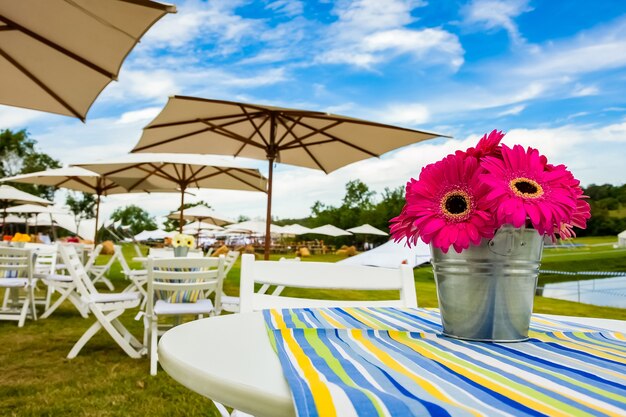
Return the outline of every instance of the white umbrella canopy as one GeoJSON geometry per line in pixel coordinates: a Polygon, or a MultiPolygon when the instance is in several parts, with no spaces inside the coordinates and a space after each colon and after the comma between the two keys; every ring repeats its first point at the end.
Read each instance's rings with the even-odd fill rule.
{"type": "MultiPolygon", "coordinates": [[[[247,221],[225,226],[226,231],[236,232],[245,232],[259,234],[264,234],[266,226],[265,222],[261,221],[247,221]]],[[[279,226],[274,224],[270,224],[270,233],[282,233],[282,228],[279,226]]]]}
{"type": "Polygon", "coordinates": [[[0,103],[76,117],[84,121],[89,108],[100,93],[112,80],[116,80],[123,61],[146,31],[165,14],[176,12],[176,7],[148,0],[18,0],[0,2],[0,75],[0,103]]]}
{"type": "Polygon", "coordinates": [[[0,202],[6,205],[11,204],[24,204],[33,203],[43,205],[51,205],[52,202],[36,196],[17,189],[14,187],[7,185],[0,185],[0,202]]]}
{"type": "MultiPolygon", "coordinates": [[[[180,208],[184,206],[184,193],[189,188],[206,188],[266,192],[267,180],[257,169],[245,168],[240,164],[211,157],[196,155],[188,155],[141,154],[137,155],[128,155],[109,161],[101,161],[90,163],[74,164],[98,173],[107,178],[121,185],[130,192],[138,189],[155,192],[168,191],[179,191],[181,196],[180,208]]],[[[180,231],[183,225],[184,210],[180,214],[180,231]]]]}
{"type": "Polygon", "coordinates": [[[137,241],[144,241],[152,239],[155,240],[165,239],[167,237],[172,237],[174,234],[174,232],[167,232],[160,229],[155,229],[157,230],[143,231],[133,237],[137,241]]]}
{"type": "Polygon", "coordinates": [[[224,230],[224,228],[220,226],[213,224],[199,221],[195,221],[190,223],[185,224],[183,230],[188,229],[192,230],[196,230],[196,233],[198,230],[202,230],[219,231],[224,230]]]}
{"type": "MultiPolygon", "coordinates": [[[[273,168],[274,161],[321,170],[327,173],[357,161],[378,156],[397,148],[442,135],[383,124],[315,111],[309,111],[269,106],[182,96],[175,96],[170,98],[162,112],[144,128],[142,136],[132,152],[183,152],[193,148],[197,153],[229,155],[266,160],[269,168],[266,235],[270,232],[273,168]]],[[[269,255],[269,239],[266,239],[265,260],[269,255]]]]}
{"type": "Polygon", "coordinates": [[[353,234],[330,224],[327,224],[313,229],[312,228],[310,233],[326,235],[335,237],[342,236],[348,236],[353,234]]]}
{"type": "Polygon", "coordinates": [[[290,224],[292,225],[287,225],[282,227],[282,232],[280,233],[287,234],[296,235],[300,235],[304,234],[311,233],[312,229],[306,227],[299,224],[290,224]]]}
{"type": "Polygon", "coordinates": [[[354,234],[368,234],[373,235],[388,236],[388,233],[387,233],[368,224],[363,224],[363,225],[356,227],[348,229],[346,230],[354,234]]]}
{"type": "MultiPolygon", "coordinates": [[[[96,195],[96,222],[94,227],[97,233],[100,202],[102,195],[107,196],[107,195],[146,191],[140,188],[130,191],[116,182],[97,173],[83,168],[70,166],[62,168],[48,170],[14,176],[1,179],[2,182],[16,182],[50,186],[88,193],[96,195]]],[[[93,242],[97,241],[95,233],[93,242]]]]}
{"type": "Polygon", "coordinates": [[[55,213],[60,214],[68,214],[67,210],[55,207],[49,206],[44,206],[32,204],[24,204],[20,205],[7,208],[6,213],[22,214],[26,214],[41,213],[51,214],[55,213]]]}
{"type": "MultiPolygon", "coordinates": [[[[231,223],[235,223],[235,221],[226,216],[216,213],[211,209],[203,205],[199,205],[194,207],[188,208],[183,211],[183,218],[187,220],[199,220],[207,223],[211,223],[215,225],[220,226],[231,223]]],[[[171,219],[180,219],[180,211],[176,211],[167,216],[167,217],[171,219]]]]}

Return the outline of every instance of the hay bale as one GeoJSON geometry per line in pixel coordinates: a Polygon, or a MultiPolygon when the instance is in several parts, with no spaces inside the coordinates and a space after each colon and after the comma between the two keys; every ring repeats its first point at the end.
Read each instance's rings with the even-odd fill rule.
{"type": "Polygon", "coordinates": [[[303,257],[310,257],[311,254],[310,253],[309,249],[306,247],[300,247],[297,252],[298,256],[303,257]]]}
{"type": "Polygon", "coordinates": [[[220,255],[224,255],[228,254],[229,250],[229,249],[226,245],[222,245],[222,246],[215,250],[211,255],[213,257],[219,257],[220,255]]]}
{"type": "Polygon", "coordinates": [[[108,240],[102,243],[102,249],[100,253],[104,255],[112,255],[114,252],[114,245],[112,241],[108,240]]]}
{"type": "Polygon", "coordinates": [[[252,245],[249,244],[244,247],[243,253],[250,254],[255,254],[255,247],[252,245]]]}
{"type": "Polygon", "coordinates": [[[349,246],[351,247],[347,248],[346,253],[348,257],[354,256],[358,253],[356,247],[354,246],[349,246]]]}

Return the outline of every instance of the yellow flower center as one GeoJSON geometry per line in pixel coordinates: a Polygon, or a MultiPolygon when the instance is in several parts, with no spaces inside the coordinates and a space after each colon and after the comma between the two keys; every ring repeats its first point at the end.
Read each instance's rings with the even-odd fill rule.
{"type": "Polygon", "coordinates": [[[511,190],[518,196],[524,198],[537,198],[541,197],[544,193],[543,189],[539,183],[531,179],[523,177],[519,177],[511,180],[509,185],[511,190]]]}
{"type": "Polygon", "coordinates": [[[460,190],[454,190],[445,194],[441,200],[440,208],[446,217],[453,219],[459,219],[465,216],[469,213],[471,206],[471,198],[467,192],[460,190]]]}

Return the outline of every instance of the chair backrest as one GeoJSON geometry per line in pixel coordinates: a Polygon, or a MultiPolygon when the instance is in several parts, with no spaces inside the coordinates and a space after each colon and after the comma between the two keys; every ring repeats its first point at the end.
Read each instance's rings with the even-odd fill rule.
{"type": "Polygon", "coordinates": [[[83,297],[87,298],[92,294],[99,294],[87,273],[87,269],[82,263],[76,248],[74,245],[59,245],[59,252],[64,265],[76,286],[78,293],[83,297]]]}
{"type": "Polygon", "coordinates": [[[136,244],[133,244],[134,249],[137,256],[138,257],[144,257],[144,255],[139,244],[138,243],[134,243],[136,244]]]}
{"type": "Polygon", "coordinates": [[[114,253],[113,258],[117,259],[121,266],[122,270],[123,273],[127,275],[132,271],[125,257],[124,256],[122,248],[120,245],[114,245],[114,253]]]}
{"type": "Polygon", "coordinates": [[[55,273],[58,254],[58,249],[57,245],[43,245],[35,248],[35,259],[33,267],[33,276],[38,277],[45,277],[55,273]]]}
{"type": "MultiPolygon", "coordinates": [[[[102,245],[98,244],[93,250],[90,255],[88,259],[85,263],[85,270],[89,271],[93,265],[94,265],[97,258],[102,250],[102,245]]],[[[73,247],[74,247],[75,251],[78,255],[80,260],[80,255],[77,250],[77,248],[73,245],[69,245],[73,247]]]]}
{"type": "MultiPolygon", "coordinates": [[[[173,248],[150,248],[148,254],[149,257],[156,258],[167,258],[174,257],[174,252],[173,248]]],[[[189,258],[195,258],[204,257],[204,253],[200,250],[194,250],[190,249],[186,257],[189,258]]]]}
{"type": "Polygon", "coordinates": [[[154,258],[149,257],[146,264],[148,277],[148,291],[147,314],[151,315],[155,299],[155,293],[166,292],[173,295],[173,297],[167,297],[169,302],[193,302],[203,294],[215,291],[215,308],[219,309],[221,301],[221,294],[224,275],[224,255],[217,258],[190,258],[186,257],[154,258]],[[184,300],[183,294],[189,295],[189,300],[184,300]]]}
{"type": "Polygon", "coordinates": [[[229,251],[225,256],[225,267],[224,276],[226,277],[236,261],[240,255],[240,251],[229,251]]]}
{"type": "Polygon", "coordinates": [[[24,278],[31,279],[32,263],[32,252],[30,249],[9,247],[0,247],[0,278],[24,278]]]}
{"type": "Polygon", "coordinates": [[[240,297],[240,312],[249,312],[272,308],[371,306],[417,307],[413,273],[409,265],[402,265],[399,269],[395,269],[316,262],[294,262],[256,261],[253,254],[244,254],[242,258],[240,297]],[[285,297],[279,294],[268,294],[254,293],[255,284],[270,285],[310,289],[347,290],[395,290],[399,292],[398,298],[372,301],[363,301],[285,297]]]}

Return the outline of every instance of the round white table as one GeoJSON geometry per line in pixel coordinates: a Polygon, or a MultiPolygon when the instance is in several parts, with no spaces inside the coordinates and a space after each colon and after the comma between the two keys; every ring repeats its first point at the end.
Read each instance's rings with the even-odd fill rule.
{"type": "MultiPolygon", "coordinates": [[[[267,417],[294,416],[295,412],[289,387],[283,376],[281,365],[277,356],[270,345],[262,313],[244,313],[203,319],[191,322],[178,326],[166,332],[159,342],[159,361],[167,373],[184,386],[204,396],[258,417],[267,417]]],[[[626,321],[604,319],[543,315],[576,323],[626,333],[626,321]]]]}

